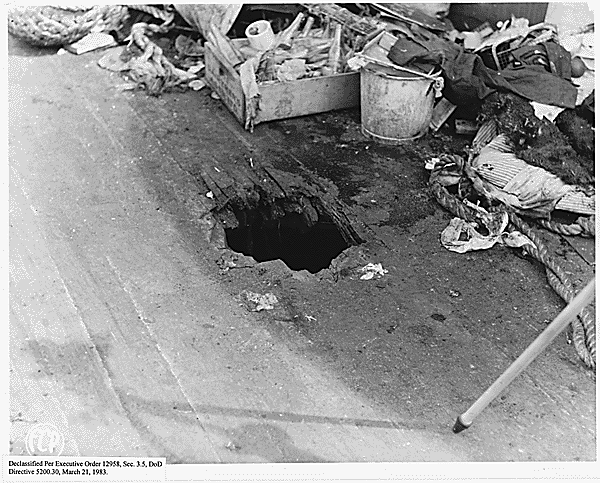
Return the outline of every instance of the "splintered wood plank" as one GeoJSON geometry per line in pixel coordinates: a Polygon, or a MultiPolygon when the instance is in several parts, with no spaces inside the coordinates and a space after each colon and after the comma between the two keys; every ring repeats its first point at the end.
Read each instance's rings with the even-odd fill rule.
{"type": "MultiPolygon", "coordinates": [[[[256,209],[259,205],[266,206],[282,201],[293,212],[303,212],[301,199],[310,199],[311,206],[321,213],[331,217],[348,243],[357,244],[366,239],[365,229],[348,208],[337,197],[337,189],[332,183],[317,176],[304,167],[293,154],[276,147],[263,145],[265,138],[245,132],[233,116],[216,103],[217,110],[214,103],[198,102],[198,118],[203,121],[192,137],[182,135],[182,130],[165,115],[166,101],[162,104],[154,100],[138,97],[131,100],[139,119],[152,131],[165,133],[164,138],[175,145],[184,144],[187,150],[198,154],[179,161],[187,171],[202,182],[213,193],[215,204],[212,212],[227,227],[236,226],[235,217],[232,210],[256,209]],[[292,169],[285,171],[275,169],[272,161],[276,159],[285,158],[292,169]]],[[[178,122],[194,124],[191,119],[178,118],[178,122]]]]}

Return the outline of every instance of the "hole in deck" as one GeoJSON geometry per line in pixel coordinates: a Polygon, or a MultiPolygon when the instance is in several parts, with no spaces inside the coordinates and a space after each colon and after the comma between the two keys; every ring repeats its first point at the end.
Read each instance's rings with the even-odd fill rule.
{"type": "Polygon", "coordinates": [[[258,209],[235,212],[240,226],[236,228],[230,228],[225,230],[227,244],[229,248],[239,253],[252,257],[259,262],[281,259],[290,269],[298,271],[305,269],[312,273],[316,273],[328,267],[333,259],[349,247],[334,222],[327,216],[319,215],[319,219],[313,226],[309,225],[301,213],[287,213],[278,219],[266,219],[258,209]]]}

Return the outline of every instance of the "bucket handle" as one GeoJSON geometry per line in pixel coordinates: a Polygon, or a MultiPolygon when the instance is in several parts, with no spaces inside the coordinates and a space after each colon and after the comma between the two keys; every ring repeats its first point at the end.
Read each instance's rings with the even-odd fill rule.
{"type": "Polygon", "coordinates": [[[370,62],[403,71],[418,76],[423,77],[429,80],[435,81],[439,79],[439,76],[434,75],[430,74],[436,69],[434,67],[431,72],[427,74],[419,71],[410,69],[396,64],[379,59],[376,59],[366,55],[362,54],[358,54],[358,56],[370,62]]]}
{"type": "Polygon", "coordinates": [[[435,98],[443,97],[442,96],[442,92],[444,85],[444,79],[441,77],[437,77],[434,81],[434,82],[429,85],[426,95],[428,96],[432,89],[435,90],[435,98]]]}

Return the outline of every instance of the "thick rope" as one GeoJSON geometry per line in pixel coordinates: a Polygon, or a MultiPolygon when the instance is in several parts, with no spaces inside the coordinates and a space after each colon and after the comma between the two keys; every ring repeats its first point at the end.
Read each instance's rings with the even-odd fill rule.
{"type": "MultiPolygon", "coordinates": [[[[587,331],[583,320],[594,322],[588,307],[585,307],[582,311],[579,316],[574,319],[571,324],[572,330],[572,336],[575,349],[579,357],[587,366],[591,368],[595,367],[595,323],[591,325],[594,329],[591,333],[588,329],[587,331]]],[[[568,304],[572,298],[568,298],[572,293],[567,291],[565,287],[554,273],[550,270],[546,268],[546,273],[549,284],[562,299],[568,304]]]]}
{"type": "Polygon", "coordinates": [[[583,234],[583,228],[578,224],[564,224],[556,222],[551,220],[543,219],[536,220],[539,225],[553,232],[561,234],[567,236],[579,236],[583,234]]]}
{"type": "Polygon", "coordinates": [[[175,16],[175,11],[172,9],[163,9],[150,5],[127,5],[129,8],[143,12],[148,14],[162,21],[166,24],[170,23],[174,20],[175,16]]]}
{"type": "MultiPolygon", "coordinates": [[[[558,263],[551,257],[539,236],[520,218],[515,213],[509,213],[510,221],[513,227],[517,229],[530,238],[535,245],[535,247],[528,244],[522,247],[528,254],[545,265],[547,278],[550,285],[567,304],[575,297],[576,293],[566,273],[558,263]]],[[[587,307],[572,321],[573,341],[577,354],[587,367],[595,369],[595,318],[587,307]]],[[[468,221],[476,221],[475,211],[449,192],[438,181],[430,181],[430,188],[438,203],[452,213],[468,221]]]]}
{"type": "Polygon", "coordinates": [[[450,194],[440,183],[435,182],[431,184],[431,190],[439,204],[455,215],[467,221],[471,222],[476,221],[475,213],[472,209],[462,202],[456,197],[450,194]]]}
{"type": "Polygon", "coordinates": [[[592,217],[579,217],[576,223],[570,224],[564,224],[554,221],[543,219],[537,220],[537,223],[543,227],[551,231],[567,236],[579,236],[592,238],[595,237],[595,223],[592,217]]]}
{"type": "Polygon", "coordinates": [[[147,11],[152,12],[165,19],[161,25],[143,22],[136,23],[132,26],[130,35],[125,39],[129,42],[125,51],[134,56],[128,61],[126,70],[129,78],[134,81],[137,85],[145,88],[150,95],[159,95],[169,89],[184,85],[196,77],[190,73],[178,68],[165,56],[163,51],[156,43],[151,40],[151,35],[159,33],[164,34],[170,31],[174,26],[175,12],[174,8],[168,7],[168,15],[161,15],[166,11],[150,7],[147,11]]]}
{"type": "Polygon", "coordinates": [[[162,49],[148,37],[148,33],[165,33],[169,28],[167,24],[158,25],[143,23],[137,23],[132,27],[129,39],[128,50],[133,45],[137,46],[143,52],[135,61],[135,68],[130,69],[129,74],[138,84],[142,84],[150,94],[157,95],[165,90],[183,84],[190,79],[180,75],[175,67],[167,58],[164,54],[162,49]]]}
{"type": "MultiPolygon", "coordinates": [[[[568,304],[576,296],[576,292],[567,275],[557,262],[550,256],[548,251],[539,237],[527,224],[526,222],[514,214],[509,214],[510,221],[516,228],[531,239],[536,246],[536,249],[527,244],[522,248],[529,254],[545,265],[548,279],[550,284],[559,296],[568,304]]],[[[573,329],[575,346],[579,356],[591,368],[595,367],[595,332],[596,326],[595,319],[587,307],[586,307],[572,323],[573,329]],[[586,342],[582,345],[575,339],[575,335],[582,327],[586,342]]]]}
{"type": "Polygon", "coordinates": [[[593,216],[582,217],[577,218],[577,223],[582,227],[584,235],[585,236],[595,237],[596,227],[596,219],[595,215],[591,215],[593,216]]]}
{"type": "Polygon", "coordinates": [[[11,34],[28,42],[33,45],[49,47],[64,45],[77,41],[94,30],[99,29],[105,31],[118,30],[127,16],[128,11],[126,7],[121,5],[86,7],[81,6],[61,7],[57,6],[29,7],[21,6],[11,7],[8,11],[8,29],[11,34]]]}

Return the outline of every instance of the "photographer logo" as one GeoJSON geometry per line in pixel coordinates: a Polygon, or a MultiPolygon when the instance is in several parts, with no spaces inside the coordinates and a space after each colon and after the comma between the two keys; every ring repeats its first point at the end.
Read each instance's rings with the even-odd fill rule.
{"type": "Polygon", "coordinates": [[[48,423],[41,423],[33,426],[27,434],[26,441],[26,447],[29,454],[33,456],[59,456],[64,449],[65,441],[63,434],[53,425],[48,423]]]}

